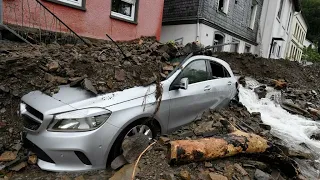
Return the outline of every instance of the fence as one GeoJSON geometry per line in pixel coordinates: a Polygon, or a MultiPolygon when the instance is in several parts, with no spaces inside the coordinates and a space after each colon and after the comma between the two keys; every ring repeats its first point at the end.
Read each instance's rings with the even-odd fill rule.
{"type": "Polygon", "coordinates": [[[3,1],[2,6],[2,11],[3,23],[12,29],[18,34],[30,42],[38,44],[43,43],[47,44],[51,43],[56,42],[60,44],[73,44],[81,42],[87,44],[87,42],[76,33],[43,4],[38,0],[0,0],[3,1]]]}

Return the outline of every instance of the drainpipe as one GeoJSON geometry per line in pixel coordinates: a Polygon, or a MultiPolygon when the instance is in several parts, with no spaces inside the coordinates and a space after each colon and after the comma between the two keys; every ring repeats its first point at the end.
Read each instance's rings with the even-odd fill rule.
{"type": "Polygon", "coordinates": [[[3,23],[3,0],[0,0],[0,25],[4,24],[3,23]]]}
{"type": "MultiPolygon", "coordinates": [[[[2,27],[3,23],[3,0],[0,0],[0,29],[2,27]]],[[[0,41],[2,38],[2,33],[0,30],[0,41]]]]}
{"type": "Polygon", "coordinates": [[[201,3],[200,5],[201,1],[202,0],[199,0],[198,10],[197,15],[197,25],[196,29],[197,27],[196,34],[196,41],[200,41],[200,37],[199,39],[200,33],[200,24],[199,19],[200,13],[201,3]]]}

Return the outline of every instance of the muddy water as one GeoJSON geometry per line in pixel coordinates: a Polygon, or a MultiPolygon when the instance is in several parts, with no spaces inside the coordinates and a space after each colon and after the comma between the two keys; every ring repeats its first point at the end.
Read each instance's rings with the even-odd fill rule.
{"type": "Polygon", "coordinates": [[[315,159],[311,161],[307,161],[297,160],[301,170],[304,175],[311,179],[319,179],[319,167],[316,165],[319,164],[320,150],[320,142],[315,140],[309,139],[312,134],[320,131],[320,123],[304,117],[303,116],[295,115],[291,114],[282,108],[279,103],[281,96],[281,92],[269,87],[267,89],[267,97],[259,100],[257,95],[253,92],[253,88],[254,88],[260,85],[258,82],[251,78],[247,78],[247,87],[240,87],[240,100],[247,108],[249,112],[260,112],[262,120],[265,124],[270,125],[272,128],[271,133],[275,136],[283,140],[286,146],[300,151],[307,152],[311,152],[315,157],[315,159]],[[310,163],[312,163],[314,167],[310,166],[310,163]],[[305,145],[300,145],[304,143],[305,145]],[[308,148],[304,147],[307,146],[308,148]]]}

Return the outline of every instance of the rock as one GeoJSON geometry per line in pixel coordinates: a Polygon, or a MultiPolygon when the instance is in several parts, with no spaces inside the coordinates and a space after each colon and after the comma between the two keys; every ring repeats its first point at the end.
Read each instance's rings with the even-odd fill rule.
{"type": "Polygon", "coordinates": [[[210,168],[213,167],[212,163],[208,162],[204,162],[206,163],[204,164],[206,168],[210,168]]]}
{"type": "Polygon", "coordinates": [[[266,124],[261,123],[259,124],[260,128],[270,131],[271,130],[271,126],[270,125],[266,125],[266,124]]]}
{"type": "Polygon", "coordinates": [[[71,178],[66,175],[63,175],[61,178],[61,180],[71,180],[71,178]]]}
{"type": "Polygon", "coordinates": [[[31,154],[28,158],[28,163],[32,165],[35,165],[36,164],[38,159],[36,155],[34,153],[32,156],[31,154]]]}
{"type": "Polygon", "coordinates": [[[164,52],[162,54],[162,58],[167,61],[170,59],[170,55],[168,53],[164,52]]]}
{"type": "Polygon", "coordinates": [[[183,138],[187,137],[191,137],[194,136],[194,133],[191,131],[185,131],[177,135],[180,137],[185,137],[183,138]]]}
{"type": "Polygon", "coordinates": [[[17,153],[11,151],[7,151],[3,153],[2,153],[0,157],[0,162],[5,162],[15,160],[17,157],[17,153]]]}
{"type": "Polygon", "coordinates": [[[303,152],[298,150],[288,149],[287,155],[290,157],[296,157],[304,159],[310,159],[314,156],[309,152],[303,152]]]}
{"type": "Polygon", "coordinates": [[[0,110],[0,114],[2,114],[6,112],[6,110],[7,109],[3,108],[1,109],[0,110]]]}
{"type": "Polygon", "coordinates": [[[315,134],[311,135],[311,137],[309,138],[320,141],[320,133],[315,134]]]}
{"type": "Polygon", "coordinates": [[[47,67],[50,72],[54,72],[58,70],[59,66],[59,63],[56,61],[52,61],[48,63],[47,66],[47,67]]]}
{"type": "Polygon", "coordinates": [[[179,175],[182,180],[191,180],[191,176],[189,172],[185,170],[181,171],[179,175]]]}
{"type": "Polygon", "coordinates": [[[82,81],[82,83],[81,84],[84,89],[89,91],[95,94],[96,96],[98,94],[97,90],[96,90],[91,81],[86,78],[82,81]]]}
{"type": "Polygon", "coordinates": [[[214,129],[211,131],[203,132],[202,135],[204,137],[212,137],[220,134],[220,133],[219,129],[214,129]]]}
{"type": "Polygon", "coordinates": [[[267,93],[266,88],[266,86],[261,86],[259,87],[254,89],[254,92],[258,95],[259,99],[265,98],[267,93]]]}
{"type": "Polygon", "coordinates": [[[126,164],[128,164],[127,160],[125,159],[123,155],[121,155],[117,157],[112,161],[111,166],[112,169],[116,170],[125,165],[126,164]]]}
{"type": "Polygon", "coordinates": [[[271,178],[272,177],[268,174],[258,169],[257,168],[254,175],[255,179],[260,180],[270,180],[271,178]]]}
{"type": "Polygon", "coordinates": [[[124,139],[122,146],[123,151],[123,155],[126,160],[130,163],[134,163],[142,152],[148,147],[149,143],[149,137],[143,134],[139,133],[137,134],[132,136],[124,139]]]}
{"type": "Polygon", "coordinates": [[[204,134],[202,133],[214,131],[216,129],[211,126],[213,126],[213,122],[211,121],[208,122],[201,122],[194,130],[195,135],[200,136],[204,134]]]}
{"type": "MultiPolygon", "coordinates": [[[[128,164],[124,166],[112,176],[109,180],[130,180],[132,177],[134,166],[134,164],[128,164]]],[[[135,176],[139,171],[140,169],[137,167],[135,172],[135,176]]]]}
{"type": "Polygon", "coordinates": [[[244,87],[246,87],[246,81],[244,76],[241,76],[238,80],[239,84],[240,84],[244,87]]]}
{"type": "Polygon", "coordinates": [[[163,71],[173,71],[174,69],[174,67],[170,65],[165,66],[163,67],[163,71]]]}
{"type": "Polygon", "coordinates": [[[85,180],[85,179],[82,175],[77,177],[73,180],[85,180]]]}
{"type": "Polygon", "coordinates": [[[165,145],[169,143],[170,141],[170,139],[166,137],[163,137],[163,136],[159,138],[159,142],[160,144],[165,145]]]}
{"type": "Polygon", "coordinates": [[[13,145],[12,148],[14,150],[18,152],[22,147],[21,143],[17,143],[13,145]]]}
{"type": "Polygon", "coordinates": [[[224,176],[217,173],[211,173],[213,172],[209,173],[209,178],[212,180],[228,180],[228,178],[224,176]]]}
{"type": "Polygon", "coordinates": [[[268,168],[268,165],[262,162],[250,160],[246,160],[243,165],[245,167],[253,167],[264,170],[268,168]]]}
{"type": "Polygon", "coordinates": [[[122,69],[118,70],[120,69],[116,69],[115,72],[115,79],[118,81],[124,81],[126,77],[126,74],[124,70],[122,69]]]}
{"type": "Polygon", "coordinates": [[[7,93],[11,90],[10,89],[2,85],[0,85],[0,90],[6,93],[7,93]]]}
{"type": "Polygon", "coordinates": [[[163,176],[164,179],[167,180],[176,180],[176,179],[173,173],[165,173],[163,176]]]}
{"type": "Polygon", "coordinates": [[[236,170],[243,176],[248,176],[248,173],[247,172],[243,167],[236,163],[235,165],[234,163],[235,170],[236,170]]]}
{"type": "Polygon", "coordinates": [[[132,53],[131,52],[127,52],[125,55],[127,56],[125,57],[129,57],[128,58],[132,56],[132,53]]]}
{"type": "Polygon", "coordinates": [[[15,171],[19,171],[24,168],[28,165],[27,162],[22,162],[17,165],[11,168],[10,169],[10,170],[15,171]]]}

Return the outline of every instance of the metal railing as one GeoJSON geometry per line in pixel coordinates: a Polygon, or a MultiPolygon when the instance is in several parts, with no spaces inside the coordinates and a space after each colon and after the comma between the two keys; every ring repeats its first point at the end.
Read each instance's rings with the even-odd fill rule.
{"type": "Polygon", "coordinates": [[[43,4],[38,0],[0,0],[3,1],[2,6],[3,24],[9,27],[26,40],[30,42],[35,44],[39,44],[43,43],[47,44],[55,42],[61,44],[70,44],[83,43],[88,44],[88,42],[86,41],[75,32],[66,24],[50,10],[43,4]]]}

